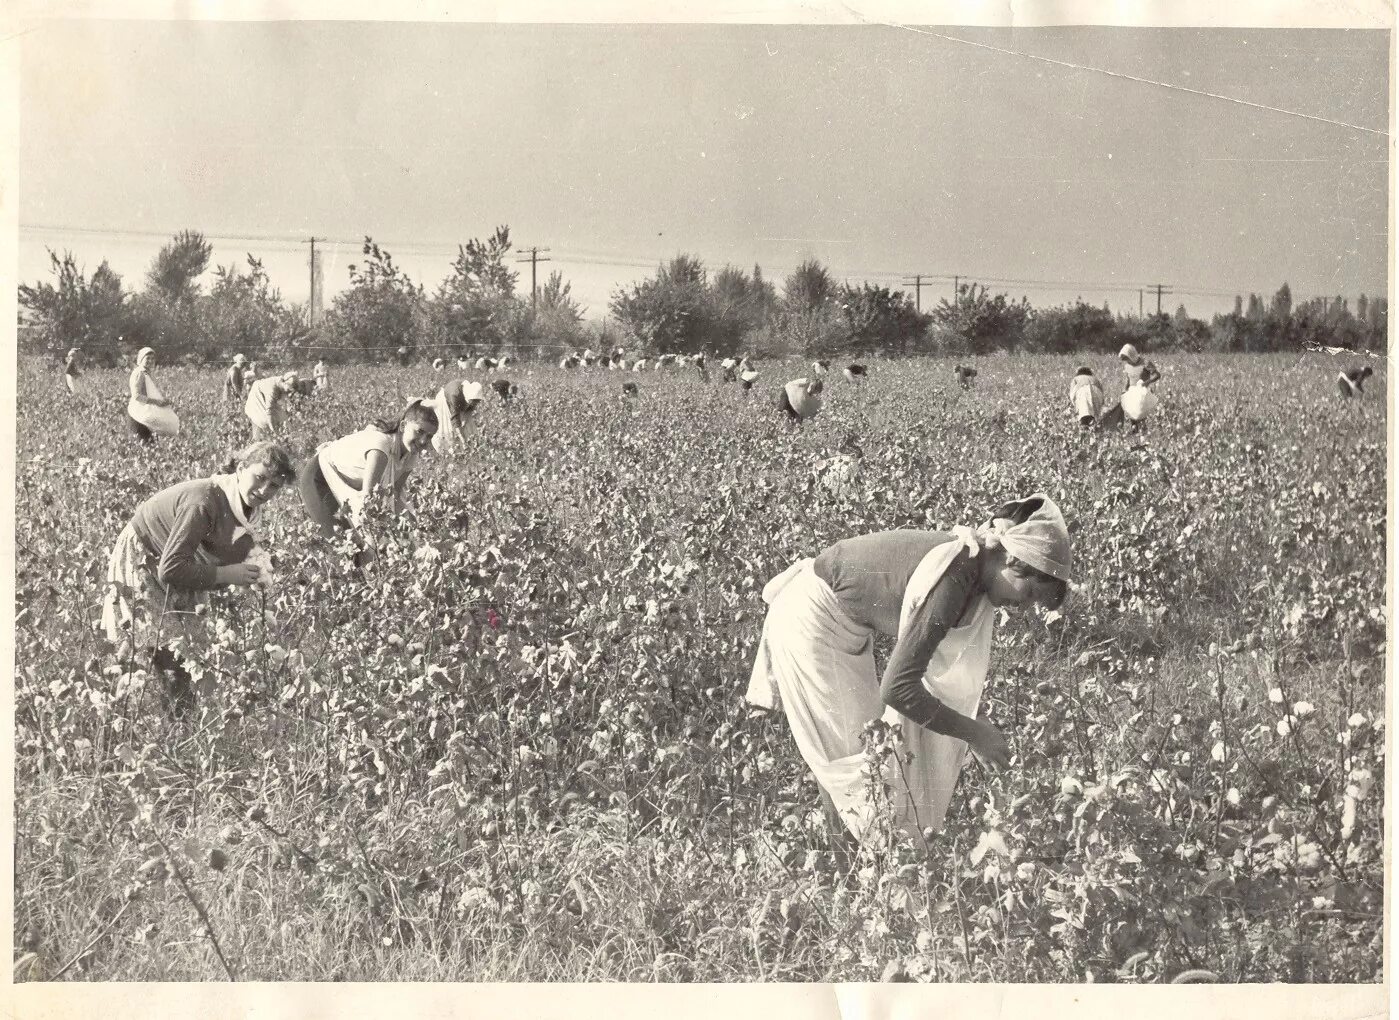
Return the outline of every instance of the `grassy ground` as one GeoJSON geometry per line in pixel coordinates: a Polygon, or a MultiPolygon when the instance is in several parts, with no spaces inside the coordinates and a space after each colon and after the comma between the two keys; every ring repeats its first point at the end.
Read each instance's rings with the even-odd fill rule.
{"type": "MultiPolygon", "coordinates": [[[[196,721],[166,718],[142,663],[122,660],[93,631],[107,549],[138,500],[166,484],[211,471],[244,432],[240,414],[218,403],[218,373],[170,369],[158,375],[184,417],[185,435],[141,452],[122,430],[123,375],[93,371],[73,402],[50,369],[22,364],[18,423],[15,935],[18,979],[165,980],[786,980],[1161,981],[1198,971],[1225,981],[1375,981],[1380,971],[1385,603],[1385,378],[1360,405],[1335,399],[1333,358],[1163,357],[1162,413],[1143,436],[1081,435],[1066,404],[1075,358],[987,358],[972,394],[958,391],[946,362],[877,363],[861,388],[833,379],[822,416],[794,434],[772,412],[778,384],[801,369],[767,364],[754,397],[680,373],[644,373],[636,401],[623,400],[617,374],[521,368],[522,403],[490,409],[466,459],[423,464],[405,519],[375,529],[385,555],[365,577],[314,537],[288,494],[261,525],[279,565],[272,592],[216,605],[199,661],[216,689],[196,721]],[[749,713],[741,701],[762,621],[761,585],[796,558],[863,530],[976,523],[1000,500],[1042,489],[1055,495],[1075,526],[1077,591],[1061,619],[1029,615],[1001,621],[987,695],[993,719],[1014,735],[1015,767],[992,778],[969,765],[943,834],[868,855],[849,876],[833,873],[813,788],[782,721],[749,713]],[[812,484],[811,468],[852,432],[866,450],[862,478],[838,495],[812,484]]],[[[304,451],[439,383],[429,368],[337,370],[332,394],[298,407],[291,430],[304,451]]],[[[1115,390],[1112,362],[1092,362],[1115,390]]]]}

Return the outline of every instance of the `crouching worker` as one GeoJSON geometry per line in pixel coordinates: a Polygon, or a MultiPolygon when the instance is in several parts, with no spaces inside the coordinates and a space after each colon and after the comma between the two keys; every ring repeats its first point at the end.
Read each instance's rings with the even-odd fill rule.
{"type": "MultiPolygon", "coordinates": [[[[426,401],[413,400],[397,420],[383,419],[359,431],[321,445],[306,462],[298,475],[298,489],[308,517],[319,527],[323,536],[331,540],[348,524],[358,530],[386,492],[392,496],[392,512],[396,515],[402,511],[404,488],[422,452],[431,444],[438,428],[438,415],[426,401]]],[[[360,567],[374,559],[374,551],[360,539],[355,561],[360,567]]]]}
{"type": "Polygon", "coordinates": [[[484,397],[484,390],[480,383],[454,379],[439,389],[429,404],[437,416],[438,428],[432,439],[432,447],[436,452],[446,454],[454,452],[464,444],[468,436],[475,434],[477,430],[477,414],[484,397]]]}
{"type": "Polygon", "coordinates": [[[878,719],[898,725],[911,760],[886,765],[894,823],[915,837],[941,828],[968,745],[987,765],[1006,766],[1010,755],[1005,736],[977,715],[987,671],[996,609],[1038,603],[1055,608],[1065,599],[1071,564],[1070,538],[1061,512],[1047,496],[1038,494],[1000,507],[979,530],[959,526],[950,533],[896,530],[849,538],[797,563],[767,584],[762,595],[769,607],[746,698],[757,707],[784,710],[800,752],[818,781],[834,845],[847,860],[855,842],[877,843],[879,804],[872,798],[860,738],[867,724],[878,719]],[[881,680],[876,677],[873,642],[876,633],[898,638],[881,680]]]}
{"type": "Polygon", "coordinates": [[[259,509],[297,476],[292,456],[281,443],[259,442],[234,455],[219,475],[182,482],[167,488],[142,503],[118,537],[110,555],[102,624],[108,638],[116,645],[128,639],[137,653],[151,652],[153,668],[164,676],[170,708],[180,715],[192,705],[195,694],[182,655],[171,646],[176,643],[192,646],[200,633],[197,612],[213,590],[270,582],[270,560],[258,544],[253,528],[259,509]]]}
{"type": "Polygon", "coordinates": [[[1104,402],[1104,394],[1101,385],[1089,367],[1080,367],[1072,380],[1069,393],[1071,406],[1078,417],[1081,427],[1086,428],[1091,427],[1102,413],[1104,402]]]}

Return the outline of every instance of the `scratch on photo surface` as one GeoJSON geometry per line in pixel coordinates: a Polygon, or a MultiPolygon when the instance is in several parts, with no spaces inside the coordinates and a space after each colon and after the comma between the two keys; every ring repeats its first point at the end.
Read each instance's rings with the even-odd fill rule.
{"type": "Polygon", "coordinates": [[[1034,60],[1072,69],[1090,71],[1112,77],[1171,90],[1215,99],[1244,106],[1340,127],[1384,137],[1390,136],[1387,130],[1371,128],[1335,119],[1246,100],[1235,97],[1102,68],[1001,47],[969,39],[948,35],[919,27],[867,18],[848,4],[844,4],[847,11],[864,23],[881,25],[1011,56],[1034,60]]]}

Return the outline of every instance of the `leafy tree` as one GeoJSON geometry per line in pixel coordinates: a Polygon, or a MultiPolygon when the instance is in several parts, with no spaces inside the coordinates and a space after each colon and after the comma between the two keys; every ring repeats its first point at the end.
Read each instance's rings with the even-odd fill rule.
{"type": "Polygon", "coordinates": [[[783,288],[783,307],[785,311],[800,313],[810,312],[827,306],[837,294],[837,286],[826,268],[814,259],[807,259],[786,278],[783,288]]]}
{"type": "Polygon", "coordinates": [[[282,303],[280,291],[272,286],[261,261],[250,253],[246,255],[247,272],[241,272],[237,265],[216,268],[214,283],[202,308],[211,345],[219,348],[219,357],[241,350],[265,347],[285,348],[300,337],[303,319],[282,303]]]}
{"type": "Polygon", "coordinates": [[[562,273],[556,270],[550,276],[540,291],[531,326],[532,333],[541,343],[570,348],[579,346],[584,337],[581,324],[583,309],[571,295],[571,285],[563,279],[562,273]]]}
{"type": "Polygon", "coordinates": [[[1117,322],[1108,310],[1094,307],[1079,301],[1070,306],[1035,310],[1026,323],[1023,346],[1028,351],[1039,353],[1067,353],[1086,349],[1103,352],[1113,351],[1117,346],[1117,322]]]}
{"type": "Polygon", "coordinates": [[[1285,281],[1272,298],[1271,311],[1273,316],[1279,321],[1288,319],[1291,314],[1293,302],[1289,285],[1285,281]]]}
{"type": "Polygon", "coordinates": [[[655,277],[614,292],[610,310],[634,342],[657,353],[689,352],[702,350],[711,336],[711,304],[706,271],[699,258],[681,254],[659,267],[655,277]]]}
{"type": "Polygon", "coordinates": [[[989,295],[985,286],[971,283],[958,286],[955,303],[943,298],[932,312],[931,333],[936,346],[944,352],[980,355],[999,349],[1013,349],[1019,346],[1031,313],[1030,305],[1024,296],[1019,302],[1011,302],[1005,294],[989,295]]]}
{"type": "Polygon", "coordinates": [[[458,247],[458,255],[452,264],[451,273],[440,285],[429,307],[430,342],[440,344],[473,344],[494,354],[507,344],[521,341],[528,330],[528,320],[514,294],[517,275],[505,262],[511,250],[508,226],[501,226],[487,239],[472,239],[458,247]]]}
{"type": "Polygon", "coordinates": [[[177,234],[160,249],[147,272],[147,292],[170,308],[189,307],[199,295],[197,280],[207,269],[213,248],[199,231],[186,230],[177,234]]]}
{"type": "Polygon", "coordinates": [[[845,321],[849,348],[863,351],[878,350],[898,354],[910,352],[927,332],[932,316],[919,312],[905,293],[866,283],[858,287],[843,286],[837,296],[836,303],[845,321]]]}
{"type": "Polygon", "coordinates": [[[367,237],[362,249],[366,261],[348,266],[351,286],[336,296],[325,320],[325,335],[328,342],[338,347],[389,353],[401,346],[416,347],[425,316],[423,291],[393,262],[391,254],[367,237]]]}
{"type": "Polygon", "coordinates": [[[89,280],[70,252],[65,252],[61,259],[51,249],[48,254],[55,281],[18,286],[18,300],[22,315],[26,317],[43,350],[60,356],[70,347],[92,345],[89,358],[100,358],[108,353],[122,337],[127,321],[127,297],[123,291],[121,278],[104,260],[89,280]]]}

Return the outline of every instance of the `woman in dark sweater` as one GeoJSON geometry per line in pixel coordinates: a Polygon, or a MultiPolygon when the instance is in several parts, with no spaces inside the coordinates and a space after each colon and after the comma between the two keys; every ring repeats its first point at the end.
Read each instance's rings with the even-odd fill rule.
{"type": "Polygon", "coordinates": [[[784,709],[799,749],[818,779],[833,835],[847,829],[859,841],[875,838],[876,807],[870,797],[861,737],[867,723],[880,718],[902,725],[903,742],[913,758],[887,775],[896,824],[915,836],[941,827],[967,745],[985,762],[999,767],[1010,760],[1006,737],[976,716],[989,659],[994,609],[1035,603],[1056,608],[1066,596],[1071,562],[1070,540],[1062,514],[1049,497],[1040,494],[1002,506],[981,529],[955,528],[952,532],[890,531],[847,539],[795,565],[769,583],[762,594],[769,607],[747,697],[757,707],[784,709]],[[876,679],[872,639],[878,634],[897,638],[882,679],[876,679]]]}
{"type": "Polygon", "coordinates": [[[108,563],[108,592],[101,619],[107,637],[115,644],[129,639],[137,652],[151,651],[154,668],[168,675],[177,708],[187,704],[192,695],[181,657],[169,646],[178,638],[186,645],[198,638],[198,609],[212,590],[270,582],[270,560],[257,544],[252,525],[259,509],[295,477],[295,466],[288,448],[276,442],[259,442],[240,452],[225,465],[225,473],[172,485],[142,503],[116,540],[108,563]]]}

